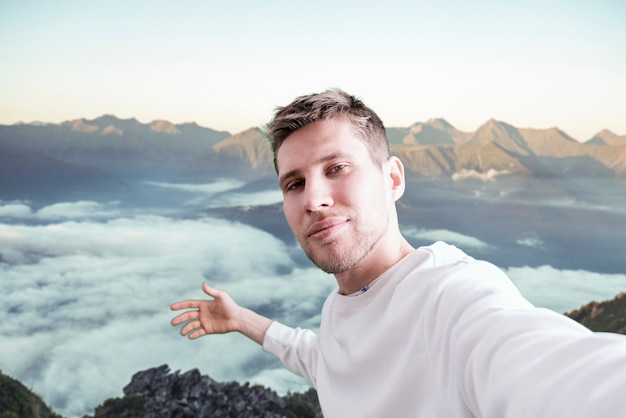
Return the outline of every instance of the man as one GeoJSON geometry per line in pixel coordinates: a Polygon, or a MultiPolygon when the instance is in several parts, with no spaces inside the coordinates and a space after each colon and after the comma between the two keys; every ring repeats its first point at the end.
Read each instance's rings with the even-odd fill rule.
{"type": "Polygon", "coordinates": [[[492,264],[475,260],[454,247],[440,242],[414,250],[399,231],[395,202],[403,195],[405,184],[403,164],[390,154],[382,121],[359,100],[339,90],[301,97],[277,112],[268,127],[279,184],[284,196],[284,215],[304,251],[319,268],[334,275],[339,286],[324,303],[319,335],[307,330],[289,328],[236,304],[226,292],[202,285],[210,300],[188,300],[171,305],[173,310],[187,309],[171,321],[175,326],[186,322],[180,333],[194,339],[204,335],[237,331],[247,336],[278,357],[288,369],[303,376],[317,389],[324,417],[497,417],[626,416],[626,337],[610,334],[595,334],[565,316],[534,307],[522,297],[508,278],[492,264]]]}

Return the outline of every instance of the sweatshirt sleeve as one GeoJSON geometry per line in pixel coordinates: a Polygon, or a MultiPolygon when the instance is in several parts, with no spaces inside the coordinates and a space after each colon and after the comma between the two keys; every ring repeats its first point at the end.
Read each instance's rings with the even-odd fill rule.
{"type": "Polygon", "coordinates": [[[436,314],[431,318],[428,337],[437,343],[438,351],[432,345],[430,352],[431,364],[442,378],[442,384],[449,396],[459,398],[478,417],[570,416],[575,417],[626,417],[626,337],[608,333],[594,333],[565,316],[546,309],[536,308],[526,302],[506,276],[493,266],[485,264],[462,269],[462,274],[452,278],[453,285],[444,288],[434,302],[436,314]]]}
{"type": "Polygon", "coordinates": [[[318,337],[313,331],[299,328],[292,328],[275,321],[271,324],[266,333],[263,343],[264,350],[277,356],[286,368],[292,372],[306,378],[313,387],[316,388],[316,369],[318,354],[318,337]]]}

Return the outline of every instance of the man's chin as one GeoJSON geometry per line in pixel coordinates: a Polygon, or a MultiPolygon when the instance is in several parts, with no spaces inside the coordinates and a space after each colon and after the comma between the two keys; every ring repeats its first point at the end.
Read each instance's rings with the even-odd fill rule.
{"type": "Polygon", "coordinates": [[[323,271],[329,274],[338,274],[346,272],[355,266],[360,260],[355,260],[355,257],[330,251],[323,254],[307,253],[307,255],[314,264],[323,271]]]}

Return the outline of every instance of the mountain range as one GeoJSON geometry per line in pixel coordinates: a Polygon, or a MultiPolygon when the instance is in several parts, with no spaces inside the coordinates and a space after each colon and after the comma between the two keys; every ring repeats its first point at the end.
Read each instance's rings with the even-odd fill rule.
{"type": "Polygon", "coordinates": [[[499,175],[512,174],[537,176],[558,176],[609,177],[626,178],[626,135],[619,136],[607,130],[600,131],[589,141],[582,143],[577,141],[557,128],[542,129],[518,128],[503,122],[492,119],[481,126],[474,132],[461,132],[442,119],[433,119],[423,123],[417,123],[406,129],[392,130],[388,135],[390,139],[392,152],[400,157],[410,171],[429,177],[460,175],[464,172],[483,173],[492,172],[499,175]]]}
{"type": "MultiPolygon", "coordinates": [[[[78,119],[57,124],[35,123],[28,124],[0,125],[0,193],[5,194],[28,191],[53,193],[71,189],[97,190],[113,192],[125,189],[125,182],[134,179],[204,181],[209,177],[228,177],[248,180],[274,176],[271,153],[262,129],[254,127],[236,134],[202,127],[194,123],[174,124],[164,120],[142,123],[134,119],[120,119],[110,114],[92,120],[78,119]]],[[[461,132],[444,119],[433,119],[403,128],[387,128],[391,151],[404,161],[408,176],[463,179],[468,177],[527,176],[540,178],[558,176],[626,179],[626,138],[604,129],[582,144],[557,128],[543,129],[517,128],[504,122],[491,119],[473,132],[461,132]]]]}

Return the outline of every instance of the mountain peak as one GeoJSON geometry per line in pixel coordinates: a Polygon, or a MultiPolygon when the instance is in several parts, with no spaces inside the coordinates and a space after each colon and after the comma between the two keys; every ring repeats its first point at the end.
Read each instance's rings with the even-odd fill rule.
{"type": "Polygon", "coordinates": [[[402,140],[403,145],[452,145],[464,142],[468,135],[460,131],[455,128],[443,118],[432,118],[423,123],[421,122],[414,123],[409,129],[409,131],[402,140]]]}
{"type": "Polygon", "coordinates": [[[247,160],[253,168],[258,168],[263,167],[267,169],[274,166],[272,164],[273,158],[270,146],[266,136],[259,128],[253,127],[239,133],[231,136],[218,143],[213,146],[213,150],[217,153],[226,156],[247,160]]]}
{"type": "Polygon", "coordinates": [[[501,121],[491,118],[473,133],[468,142],[477,144],[482,143],[492,143],[502,148],[507,151],[523,155],[533,154],[525,140],[518,129],[513,126],[501,121]]]}
{"type": "Polygon", "coordinates": [[[176,126],[172,123],[168,121],[164,120],[153,120],[149,125],[151,130],[155,132],[174,135],[176,134],[180,134],[180,132],[176,126]]]}
{"type": "Polygon", "coordinates": [[[580,154],[582,144],[565,133],[556,127],[546,129],[524,128],[517,129],[525,141],[535,154],[539,156],[568,157],[580,154]]]}
{"type": "Polygon", "coordinates": [[[60,127],[68,128],[72,131],[80,133],[95,134],[97,133],[103,136],[114,135],[123,135],[125,131],[140,124],[135,118],[127,119],[120,119],[113,115],[106,114],[91,120],[89,120],[82,118],[66,121],[59,124],[60,127]]]}
{"type": "Polygon", "coordinates": [[[73,120],[69,121],[63,122],[62,121],[61,126],[65,126],[76,132],[91,133],[96,132],[99,128],[97,125],[91,124],[84,118],[83,118],[73,120]]]}
{"type": "Polygon", "coordinates": [[[476,130],[473,135],[474,137],[486,134],[495,135],[500,136],[505,135],[507,136],[516,135],[517,129],[513,126],[505,122],[498,120],[494,118],[491,118],[476,130]]]}
{"type": "Polygon", "coordinates": [[[122,119],[112,114],[105,114],[98,117],[88,122],[101,127],[112,125],[117,126],[121,124],[140,124],[140,122],[135,118],[122,119]]]}
{"type": "Polygon", "coordinates": [[[234,144],[255,144],[261,142],[265,142],[266,139],[263,133],[260,129],[255,127],[251,127],[251,128],[230,136],[214,146],[217,150],[234,144]]]}
{"type": "Polygon", "coordinates": [[[589,140],[586,143],[590,145],[597,145],[620,146],[626,146],[626,135],[620,136],[611,131],[607,129],[604,129],[597,133],[589,140]]]}
{"type": "Polygon", "coordinates": [[[455,129],[453,125],[451,125],[448,121],[443,118],[431,118],[426,121],[425,124],[433,127],[438,129],[445,130],[455,129]]]}
{"type": "Polygon", "coordinates": [[[482,125],[482,127],[489,128],[502,128],[506,126],[511,126],[506,123],[498,120],[494,118],[490,118],[489,120],[482,125]]]}
{"type": "Polygon", "coordinates": [[[103,128],[101,133],[103,136],[112,135],[122,136],[124,134],[124,130],[116,126],[112,125],[108,125],[104,128],[103,128]]]}

